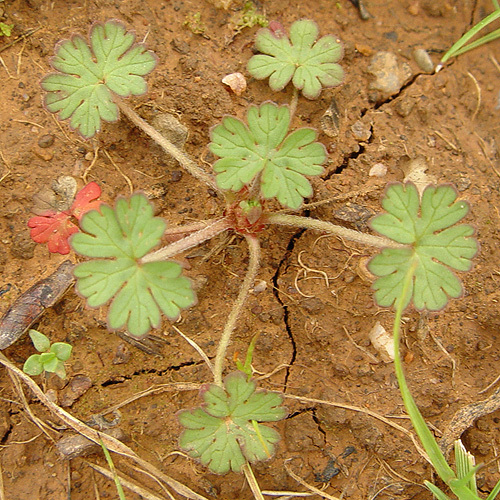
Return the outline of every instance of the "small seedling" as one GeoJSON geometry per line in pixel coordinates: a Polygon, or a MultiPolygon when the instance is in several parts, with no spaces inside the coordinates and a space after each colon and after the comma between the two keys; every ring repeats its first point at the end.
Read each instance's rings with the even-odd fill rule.
{"type": "Polygon", "coordinates": [[[236,33],[240,33],[244,28],[251,28],[255,26],[267,27],[269,23],[265,15],[259,14],[255,5],[252,1],[246,1],[241,11],[236,19],[235,25],[236,29],[235,28],[236,33]]]}
{"type": "Polygon", "coordinates": [[[194,34],[199,35],[204,35],[206,28],[204,24],[201,19],[201,12],[192,13],[187,15],[185,20],[182,25],[194,34]]]}
{"type": "Polygon", "coordinates": [[[261,390],[257,391],[255,382],[247,379],[243,372],[235,372],[225,378],[223,387],[212,384],[202,390],[202,397],[205,403],[203,408],[182,411],[177,417],[185,428],[180,438],[180,446],[192,456],[198,459],[212,471],[219,474],[224,474],[230,471],[239,472],[246,462],[253,462],[270,458],[274,451],[274,445],[281,438],[276,431],[266,426],[261,425],[257,422],[273,422],[283,419],[287,413],[281,406],[282,396],[277,393],[261,390]]]}
{"type": "Polygon", "coordinates": [[[11,36],[12,30],[14,26],[13,24],[8,24],[1,22],[0,23],[0,36],[4,36],[9,37],[11,36]]]}
{"type": "Polygon", "coordinates": [[[50,210],[28,220],[28,227],[31,227],[30,235],[33,240],[38,243],[47,243],[48,249],[51,253],[59,253],[64,255],[70,253],[69,237],[73,234],[79,231],[78,224],[84,214],[91,210],[95,210],[99,208],[102,202],[97,200],[101,194],[101,190],[97,183],[91,182],[78,192],[71,206],[68,210],[60,211],[50,210]]]}
{"type": "Polygon", "coordinates": [[[258,32],[255,45],[262,54],[255,55],[250,60],[247,67],[250,74],[257,79],[264,79],[269,77],[269,84],[272,90],[279,91],[285,88],[291,80],[296,89],[301,90],[303,95],[310,100],[318,97],[322,88],[338,86],[343,80],[344,74],[338,62],[342,57],[343,53],[342,47],[337,39],[331,35],[324,36],[318,40],[319,30],[317,24],[307,19],[294,22],[290,29],[290,39],[286,34],[283,26],[276,22],[258,32]]]}
{"type": "Polygon", "coordinates": [[[27,374],[33,376],[39,375],[45,372],[54,373],[62,379],[66,379],[66,373],[64,363],[69,359],[72,350],[72,346],[66,343],[58,342],[51,344],[47,336],[33,329],[28,332],[35,347],[41,354],[33,354],[27,359],[23,367],[23,371],[27,374]]]}

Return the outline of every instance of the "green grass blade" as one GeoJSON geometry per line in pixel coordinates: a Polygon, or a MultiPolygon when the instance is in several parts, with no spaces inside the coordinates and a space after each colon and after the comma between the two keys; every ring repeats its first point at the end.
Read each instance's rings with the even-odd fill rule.
{"type": "Polygon", "coordinates": [[[402,366],[399,347],[401,318],[403,311],[418,262],[418,259],[414,259],[407,272],[403,288],[403,292],[396,304],[396,310],[393,329],[393,333],[395,348],[394,364],[397,378],[404,404],[409,415],[413,426],[429,458],[440,478],[447,484],[456,477],[453,471],[446,461],[433,435],[429,429],[412,396],[407,385],[402,366]]]}
{"type": "Polygon", "coordinates": [[[466,486],[473,492],[477,494],[476,476],[474,472],[471,474],[475,467],[475,461],[473,456],[466,450],[460,439],[455,442],[455,460],[457,476],[460,480],[469,476],[471,476],[466,486]]]}
{"type": "Polygon", "coordinates": [[[460,55],[468,51],[495,40],[495,39],[500,38],[500,28],[494,31],[463,47],[457,51],[454,55],[455,57],[460,55]]]}
{"type": "Polygon", "coordinates": [[[500,492],[500,479],[496,484],[495,486],[488,496],[486,500],[495,500],[495,499],[500,492]]]}
{"type": "Polygon", "coordinates": [[[480,31],[485,27],[500,17],[500,10],[497,6],[497,9],[491,14],[486,17],[478,23],[473,27],[466,33],[447,51],[441,60],[441,65],[445,63],[449,58],[454,57],[461,48],[480,31]]]}
{"type": "Polygon", "coordinates": [[[425,486],[429,489],[438,500],[452,500],[446,494],[435,485],[431,483],[428,481],[424,481],[425,486]]]}
{"type": "Polygon", "coordinates": [[[110,470],[113,475],[114,480],[120,500],[126,500],[125,495],[115,468],[110,454],[107,448],[102,440],[100,438],[99,442],[101,446],[110,470]]]}

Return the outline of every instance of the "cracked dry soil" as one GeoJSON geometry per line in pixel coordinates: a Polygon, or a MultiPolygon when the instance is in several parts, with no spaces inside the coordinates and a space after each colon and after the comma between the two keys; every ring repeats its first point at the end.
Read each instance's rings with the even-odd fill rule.
{"type": "MultiPolygon", "coordinates": [[[[315,126],[330,155],[323,175],[314,182],[314,201],[333,200],[307,209],[303,214],[366,230],[369,216],[378,212],[385,183],[403,180],[408,161],[423,158],[436,181],[453,183],[473,208],[467,220],[476,227],[481,249],[471,272],[462,275],[466,295],[438,314],[421,315],[407,310],[404,331],[405,369],[416,401],[438,436],[447,430],[454,413],[469,403],[486,399],[498,386],[485,389],[497,378],[500,364],[499,256],[499,40],[462,56],[436,74],[425,74],[412,59],[414,49],[425,48],[435,63],[449,46],[492,9],[490,0],[365,0],[372,17],[364,22],[351,2],[269,0],[257,4],[271,20],[278,19],[287,27],[300,16],[318,21],[321,34],[334,33],[344,42],[346,79],[340,88],[324,91],[316,102],[300,98],[294,126],[315,126]],[[374,77],[368,72],[373,56],[379,51],[392,52],[409,76],[392,96],[373,89],[374,77]],[[377,162],[388,168],[383,177],[368,176],[377,162]]],[[[228,22],[241,6],[236,0],[227,12],[201,0],[83,1],[8,0],[0,3],[4,21],[15,25],[13,39],[34,28],[39,29],[15,45],[1,38],[0,143],[1,314],[21,292],[55,269],[63,259],[30,242],[27,226],[33,195],[61,175],[81,176],[88,168],[97,147],[101,152],[87,177],[100,183],[105,202],[130,192],[125,179],[102,151],[106,151],[137,190],[154,190],[156,211],[174,225],[218,215],[223,207],[210,191],[186,174],[126,120],[106,125],[97,140],[85,142],[43,110],[38,82],[46,71],[55,43],[76,31],[86,33],[91,22],[116,18],[125,22],[159,57],[158,67],[148,78],[150,92],[132,103],[147,121],[163,111],[174,113],[190,132],[185,149],[195,158],[212,161],[206,148],[210,130],[226,113],[243,117],[248,105],[271,99],[279,103],[290,102],[291,89],[273,95],[265,82],[251,81],[241,98],[230,93],[220,81],[226,74],[245,70],[257,28],[246,29],[234,37],[228,22]],[[198,11],[206,28],[203,37],[182,27],[187,16],[198,11]]],[[[365,409],[409,429],[391,365],[384,363],[368,341],[368,333],[377,320],[389,330],[393,313],[375,307],[365,266],[373,250],[307,231],[272,227],[262,233],[263,260],[258,279],[267,282],[266,290],[251,295],[228,354],[229,369],[235,352],[243,353],[253,333],[261,332],[253,363],[260,374],[271,374],[261,385],[303,398],[286,400],[290,417],[275,425],[283,437],[275,457],[254,467],[261,489],[305,491],[285,470],[285,464],[306,481],[334,496],[353,499],[432,498],[420,485],[434,476],[405,433],[364,412],[316,403],[316,398],[365,409]]],[[[87,309],[72,290],[40,319],[37,327],[54,341],[71,342],[75,351],[68,369],[71,380],[86,376],[93,384],[77,401],[68,400],[70,412],[83,420],[156,384],[210,381],[210,373],[192,348],[165,322],[149,355],[105,330],[105,311],[87,309]]],[[[49,439],[32,422],[4,369],[0,375],[0,456],[5,496],[8,500],[118,498],[113,483],[90,470],[82,458],[62,460],[54,445],[66,431],[30,394],[26,394],[32,412],[51,427],[49,439]]],[[[137,453],[207,498],[252,499],[242,475],[215,476],[193,461],[175,453],[180,429],[174,413],[198,404],[196,391],[163,392],[136,400],[120,408],[120,427],[137,453]]],[[[248,259],[244,241],[237,237],[217,239],[182,256],[188,272],[198,288],[199,305],[184,313],[177,326],[212,357],[232,301],[237,294],[248,259]]],[[[478,486],[486,494],[500,475],[495,457],[500,446],[500,411],[476,419],[462,435],[465,444],[485,466],[479,473],[478,486]]],[[[3,353],[20,366],[34,350],[26,335],[3,353]]],[[[129,467],[125,470],[139,483],[158,493],[158,485],[129,467]]],[[[44,385],[57,397],[64,388],[52,377],[44,385]]],[[[101,453],[89,458],[103,466],[101,453]]],[[[128,490],[127,500],[141,498],[128,490]]]]}

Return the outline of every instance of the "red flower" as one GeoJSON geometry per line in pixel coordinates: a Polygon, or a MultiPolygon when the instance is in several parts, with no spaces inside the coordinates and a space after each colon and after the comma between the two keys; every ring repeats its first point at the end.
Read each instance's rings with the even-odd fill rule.
{"type": "Polygon", "coordinates": [[[31,227],[30,236],[36,243],[48,243],[48,250],[52,253],[68,254],[70,251],[68,240],[71,235],[79,231],[77,224],[84,214],[91,210],[98,209],[102,202],[96,200],[101,194],[101,190],[96,182],[91,182],[78,192],[70,209],[62,212],[48,211],[39,216],[33,217],[28,221],[28,227],[31,227]]]}

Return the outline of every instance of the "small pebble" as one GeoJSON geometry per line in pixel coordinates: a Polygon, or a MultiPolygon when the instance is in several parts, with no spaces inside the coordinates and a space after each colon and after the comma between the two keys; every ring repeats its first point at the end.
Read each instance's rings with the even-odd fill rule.
{"type": "Polygon", "coordinates": [[[89,390],[92,385],[92,381],[89,377],[82,375],[77,375],[72,378],[68,385],[61,391],[59,399],[61,407],[69,407],[80,397],[89,390]]]}
{"type": "Polygon", "coordinates": [[[247,86],[246,80],[243,74],[238,72],[236,73],[228,74],[222,79],[222,83],[229,86],[234,93],[239,96],[246,90],[247,86]]]}
{"type": "Polygon", "coordinates": [[[258,294],[256,293],[260,293],[266,290],[267,286],[267,282],[265,280],[261,280],[257,282],[253,288],[253,293],[258,294]]]}
{"type": "Polygon", "coordinates": [[[371,168],[369,172],[369,176],[378,177],[382,177],[386,175],[387,171],[387,166],[381,163],[375,163],[371,168]]]}
{"type": "Polygon", "coordinates": [[[405,62],[399,62],[396,54],[389,52],[378,52],[372,57],[368,72],[376,76],[376,80],[370,84],[370,89],[380,91],[387,95],[392,95],[398,92],[405,83],[411,78],[412,74],[410,66],[405,62]]]}
{"type": "Polygon", "coordinates": [[[420,12],[420,7],[418,1],[413,3],[407,9],[410,15],[411,14],[413,16],[418,16],[420,12]]]}
{"type": "Polygon", "coordinates": [[[128,362],[131,356],[131,352],[130,351],[124,343],[120,343],[117,348],[114,358],[111,363],[115,365],[119,364],[123,364],[128,362]]]}
{"type": "Polygon", "coordinates": [[[34,252],[36,244],[30,237],[29,232],[24,231],[20,231],[14,235],[10,251],[13,257],[24,260],[28,260],[34,258],[34,252]]]}
{"type": "Polygon", "coordinates": [[[53,155],[52,151],[39,148],[34,148],[33,152],[41,159],[48,162],[52,160],[54,155],[53,155]]]}
{"type": "Polygon", "coordinates": [[[41,136],[38,141],[38,146],[41,148],[47,148],[53,145],[55,137],[51,134],[46,134],[42,136],[41,136]]]}
{"type": "Polygon", "coordinates": [[[307,312],[311,313],[315,313],[319,312],[324,309],[325,305],[324,304],[319,298],[315,297],[309,297],[311,298],[306,298],[300,302],[300,304],[307,312]]]}
{"type": "Polygon", "coordinates": [[[94,158],[94,153],[92,152],[87,152],[84,157],[84,159],[88,161],[92,161],[94,158]]]}
{"type": "Polygon", "coordinates": [[[372,134],[370,126],[358,120],[351,126],[351,130],[355,138],[359,141],[365,142],[369,140],[372,134]]]}
{"type": "Polygon", "coordinates": [[[414,59],[420,68],[424,71],[431,74],[434,70],[434,64],[427,51],[423,49],[416,49],[413,54],[414,59]]]}
{"type": "Polygon", "coordinates": [[[176,170],[175,170],[171,172],[171,182],[178,182],[181,180],[182,176],[182,171],[176,170]]]}
{"type": "Polygon", "coordinates": [[[374,348],[379,352],[381,359],[385,362],[392,362],[394,359],[394,343],[392,335],[388,334],[384,327],[377,321],[370,332],[369,332],[368,336],[374,348]]]}

